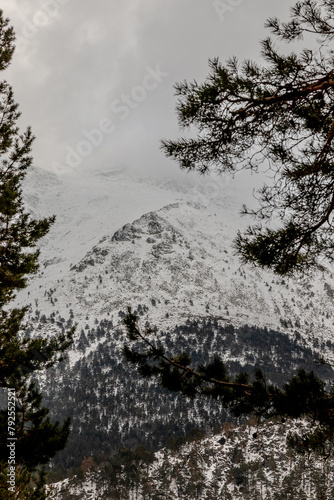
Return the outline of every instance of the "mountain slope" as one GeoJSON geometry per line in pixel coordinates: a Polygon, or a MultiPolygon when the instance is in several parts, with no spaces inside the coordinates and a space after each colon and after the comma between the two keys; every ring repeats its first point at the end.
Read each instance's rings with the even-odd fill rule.
{"type": "MultiPolygon", "coordinates": [[[[229,187],[222,190],[211,200],[208,193],[201,193],[192,186],[174,184],[145,182],[129,178],[122,171],[97,173],[94,180],[70,177],[64,187],[52,177],[51,193],[48,179],[30,180],[27,196],[28,206],[45,214],[56,213],[58,221],[43,244],[41,258],[43,271],[19,297],[20,302],[25,303],[37,300],[45,315],[54,311],[49,295],[57,299],[57,310],[66,314],[66,304],[70,303],[77,321],[83,324],[87,315],[93,319],[109,316],[131,304],[151,301],[153,297],[162,304],[169,300],[170,321],[165,321],[165,308],[156,309],[150,319],[154,323],[172,324],[189,316],[208,316],[208,309],[212,316],[220,316],[238,326],[246,323],[278,329],[283,328],[289,335],[296,328],[310,345],[316,336],[320,344],[332,340],[332,300],[334,293],[334,280],[331,272],[321,273],[312,280],[280,279],[267,272],[241,264],[233,249],[233,240],[238,230],[248,222],[238,216],[241,201],[229,187]],[[47,198],[41,196],[41,191],[48,192],[47,198]],[[223,313],[227,309],[230,316],[223,313]]],[[[331,356],[331,349],[325,354],[331,356]]]]}
{"type": "Polygon", "coordinates": [[[260,498],[264,500],[292,499],[296,500],[315,499],[331,500],[334,494],[333,467],[333,459],[327,460],[318,457],[302,455],[293,456],[285,445],[286,437],[292,432],[302,433],[309,427],[304,423],[291,421],[285,422],[270,422],[260,428],[256,427],[253,422],[238,428],[228,423],[216,435],[204,437],[198,431],[189,436],[187,444],[179,445],[173,444],[152,456],[139,448],[134,453],[124,450],[111,461],[102,460],[98,463],[86,460],[79,471],[79,475],[53,485],[53,492],[51,496],[54,500],[75,499],[83,498],[112,500],[121,498],[142,500],[146,498],[157,499],[246,500],[260,498]]]}
{"type": "Polygon", "coordinates": [[[76,342],[69,353],[69,361],[50,371],[47,378],[40,379],[46,402],[56,419],[72,415],[73,431],[67,449],[55,459],[53,466],[65,470],[80,465],[83,457],[103,452],[109,457],[121,447],[150,443],[151,449],[162,447],[171,435],[183,435],[194,427],[212,428],[232,419],[217,402],[187,400],[161,390],[154,382],[141,379],[122,357],[121,350],[126,339],[122,327],[122,319],[128,305],[136,309],[143,325],[147,321],[157,326],[155,339],[164,343],[170,352],[190,351],[196,363],[205,362],[218,353],[233,372],[244,368],[251,372],[255,365],[264,367],[271,381],[281,384],[300,366],[315,371],[326,380],[334,378],[331,367],[319,367],[314,360],[323,356],[333,361],[333,312],[334,282],[332,272],[320,272],[312,279],[279,279],[268,272],[241,265],[233,249],[233,237],[248,223],[237,215],[244,198],[234,185],[223,180],[197,180],[193,178],[144,180],[129,176],[123,169],[105,169],[59,177],[35,169],[27,180],[25,192],[26,205],[37,215],[57,214],[57,220],[41,249],[41,271],[17,298],[19,304],[29,304],[27,333],[33,335],[64,330],[77,322],[76,342]]]}

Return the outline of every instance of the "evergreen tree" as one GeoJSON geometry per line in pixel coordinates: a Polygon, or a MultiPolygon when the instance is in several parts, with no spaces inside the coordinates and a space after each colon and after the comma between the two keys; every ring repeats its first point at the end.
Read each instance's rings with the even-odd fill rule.
{"type": "MultiPolygon", "coordinates": [[[[26,309],[11,308],[10,304],[16,291],[26,286],[28,276],[36,272],[38,268],[38,252],[36,245],[41,237],[45,236],[54,220],[53,217],[35,221],[25,210],[22,197],[22,182],[32,161],[30,154],[34,138],[29,127],[22,135],[16,124],[19,117],[18,105],[14,101],[12,88],[5,80],[0,85],[0,293],[0,386],[8,398],[8,408],[3,405],[0,414],[0,495],[2,499],[32,499],[37,500],[45,498],[44,484],[46,476],[39,466],[46,464],[58,451],[64,447],[69,433],[69,420],[62,425],[51,422],[48,409],[41,406],[42,397],[30,378],[33,373],[50,367],[63,358],[63,353],[72,342],[73,331],[48,339],[40,337],[32,338],[25,336],[23,320],[26,309]],[[11,470],[7,461],[11,455],[11,470]]],[[[10,63],[14,50],[15,34],[0,9],[0,71],[5,70],[10,63]]]]}
{"type": "Polygon", "coordinates": [[[225,408],[229,408],[236,416],[247,415],[255,415],[259,422],[266,418],[279,417],[299,418],[304,417],[311,418],[314,425],[312,432],[301,435],[290,435],[289,444],[302,454],[311,450],[328,457],[333,451],[334,425],[334,387],[326,391],[324,382],[315,376],[313,372],[308,373],[301,369],[297,374],[280,389],[272,384],[267,384],[263,371],[257,368],[252,381],[246,372],[240,372],[235,378],[231,377],[225,364],[218,356],[211,362],[194,367],[189,353],[183,352],[175,356],[167,355],[164,347],[149,338],[155,331],[148,326],[143,332],[138,325],[139,317],[132,313],[130,308],[123,321],[126,327],[128,339],[132,342],[136,342],[136,346],[132,348],[128,345],[124,345],[123,353],[127,360],[136,366],[143,377],[158,379],[161,386],[172,391],[180,393],[190,398],[201,397],[207,397],[218,399],[225,408]]]}
{"type": "Polygon", "coordinates": [[[161,142],[166,155],[176,160],[182,169],[204,173],[214,171],[232,173],[246,168],[257,172],[263,163],[270,171],[272,180],[259,191],[260,207],[256,210],[243,209],[243,213],[252,215],[259,223],[248,228],[245,234],[237,234],[235,245],[243,261],[269,268],[282,275],[298,271],[304,272],[320,264],[320,257],[333,261],[334,238],[332,225],[334,206],[333,140],[334,136],[334,90],[333,51],[330,44],[334,36],[334,3],[330,0],[304,0],[296,3],[289,22],[281,23],[275,18],[269,19],[266,25],[280,41],[298,43],[306,33],[314,49],[303,49],[297,53],[281,54],[270,37],[262,41],[262,55],[266,65],[261,66],[251,61],[239,62],[234,56],[224,66],[217,58],[210,61],[211,71],[205,83],[185,82],[176,85],[178,119],[181,127],[195,129],[195,136],[161,142]],[[281,221],[281,227],[271,228],[269,224],[273,219],[281,221]]]}

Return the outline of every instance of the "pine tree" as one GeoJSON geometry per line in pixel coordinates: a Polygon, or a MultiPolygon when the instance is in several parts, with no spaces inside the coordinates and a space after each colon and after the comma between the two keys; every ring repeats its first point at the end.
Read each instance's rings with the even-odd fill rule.
{"type": "Polygon", "coordinates": [[[193,366],[192,360],[188,353],[182,352],[175,356],[167,355],[164,346],[156,343],[150,336],[156,331],[148,326],[142,331],[138,325],[139,317],[131,312],[130,307],[123,321],[126,327],[129,342],[136,342],[136,347],[131,347],[126,344],[123,348],[123,353],[127,360],[136,366],[141,376],[148,378],[156,378],[162,387],[171,391],[180,393],[190,398],[207,397],[219,400],[224,408],[229,408],[234,415],[239,417],[243,415],[255,415],[259,423],[266,419],[276,417],[287,418],[299,418],[308,417],[313,423],[313,429],[303,435],[291,435],[288,440],[289,445],[302,454],[313,451],[327,457],[333,453],[334,431],[334,386],[326,391],[325,383],[312,372],[308,373],[302,369],[285,384],[282,389],[267,383],[264,372],[259,369],[255,370],[253,379],[245,372],[241,372],[234,378],[230,375],[224,362],[217,356],[210,362],[205,365],[193,366]]]}
{"type": "MultiPolygon", "coordinates": [[[[63,425],[51,422],[48,409],[41,406],[42,396],[30,378],[34,372],[46,369],[53,365],[63,357],[63,353],[72,342],[73,331],[49,339],[41,337],[31,338],[24,335],[24,316],[27,308],[18,309],[10,306],[16,291],[26,286],[28,276],[37,272],[39,252],[36,248],[36,244],[48,231],[54,220],[53,217],[40,220],[33,219],[25,210],[22,197],[22,182],[32,162],[31,149],[34,138],[29,127],[22,135],[16,124],[19,117],[18,104],[14,101],[12,87],[4,80],[0,85],[0,339],[0,386],[8,399],[8,408],[2,408],[0,412],[0,495],[2,499],[29,499],[39,500],[45,497],[45,475],[40,466],[47,464],[57,451],[64,447],[69,433],[69,419],[63,425]]],[[[5,70],[10,63],[14,50],[15,34],[0,9],[0,71],[5,70]]]]}
{"type": "Polygon", "coordinates": [[[290,22],[281,23],[275,18],[269,19],[266,25],[280,41],[297,43],[307,35],[313,48],[287,54],[280,53],[271,37],[262,41],[262,55],[266,64],[261,66],[251,61],[239,62],[234,56],[224,66],[217,58],[210,61],[210,73],[204,84],[184,82],[176,85],[177,111],[180,126],[184,129],[191,127],[194,135],[176,140],[163,140],[162,148],[166,155],[177,161],[182,169],[204,173],[212,171],[231,173],[245,169],[258,172],[263,164],[269,169],[272,180],[259,191],[259,208],[255,210],[242,209],[244,214],[249,214],[259,221],[257,225],[249,227],[245,234],[237,233],[235,245],[243,261],[256,263],[281,275],[307,271],[321,264],[321,257],[333,261],[334,233],[332,228],[334,205],[333,141],[334,135],[334,59],[331,45],[334,35],[334,3],[330,0],[304,0],[296,3],[292,10],[290,22]],[[271,228],[271,220],[281,221],[281,227],[271,228]]]}

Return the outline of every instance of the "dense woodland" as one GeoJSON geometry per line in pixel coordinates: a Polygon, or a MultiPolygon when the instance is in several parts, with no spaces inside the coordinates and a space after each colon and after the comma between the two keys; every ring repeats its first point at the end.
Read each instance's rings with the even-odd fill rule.
{"type": "MultiPolygon", "coordinates": [[[[72,417],[72,430],[67,447],[53,459],[50,478],[66,477],[68,469],[77,470],[84,457],[94,456],[96,460],[102,454],[107,458],[115,455],[123,446],[132,450],[139,446],[144,446],[154,452],[179,437],[183,437],[193,429],[198,428],[205,432],[212,432],[220,428],[224,422],[243,423],[230,415],[218,401],[202,399],[192,400],[164,390],[153,381],[142,379],[133,367],[126,363],[120,352],[126,337],[123,329],[106,319],[100,321],[96,319],[93,325],[88,324],[77,333],[76,351],[80,354],[80,360],[71,367],[67,361],[50,370],[47,378],[39,380],[47,403],[56,419],[63,420],[67,415],[72,417]]],[[[333,347],[329,344],[321,346],[316,340],[313,350],[306,346],[296,326],[291,324],[290,335],[249,325],[237,328],[225,321],[207,316],[209,318],[194,319],[163,332],[156,330],[156,335],[167,350],[172,352],[174,348],[190,350],[195,364],[207,362],[214,352],[229,360],[228,365],[233,374],[243,369],[253,375],[254,367],[261,366],[270,381],[280,386],[301,368],[314,372],[324,380],[330,380],[333,375],[332,367],[315,362],[325,348],[327,352],[333,347]]],[[[30,325],[30,330],[58,328],[61,332],[76,322],[72,310],[66,320],[54,311],[49,318],[36,311],[34,320],[30,325]]],[[[151,305],[139,304],[136,309],[139,315],[149,313],[151,305]]],[[[117,319],[122,319],[125,311],[119,311],[117,319]]]]}

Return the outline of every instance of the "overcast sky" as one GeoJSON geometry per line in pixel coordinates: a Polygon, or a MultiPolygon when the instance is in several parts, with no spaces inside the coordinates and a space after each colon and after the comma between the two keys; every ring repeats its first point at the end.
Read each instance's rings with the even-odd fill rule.
{"type": "Polygon", "coordinates": [[[287,20],[294,0],[165,0],[2,0],[1,8],[11,20],[17,35],[17,47],[11,67],[3,75],[13,86],[15,98],[22,112],[21,126],[31,125],[36,138],[33,152],[35,164],[43,168],[57,172],[89,167],[127,165],[131,170],[141,172],[175,172],[177,168],[159,150],[160,138],[177,138],[179,132],[175,111],[174,83],[185,79],[202,81],[208,73],[208,58],[218,57],[223,61],[234,54],[241,58],[259,59],[259,41],[269,33],[263,28],[266,18],[276,15],[283,20],[287,20]]]}

